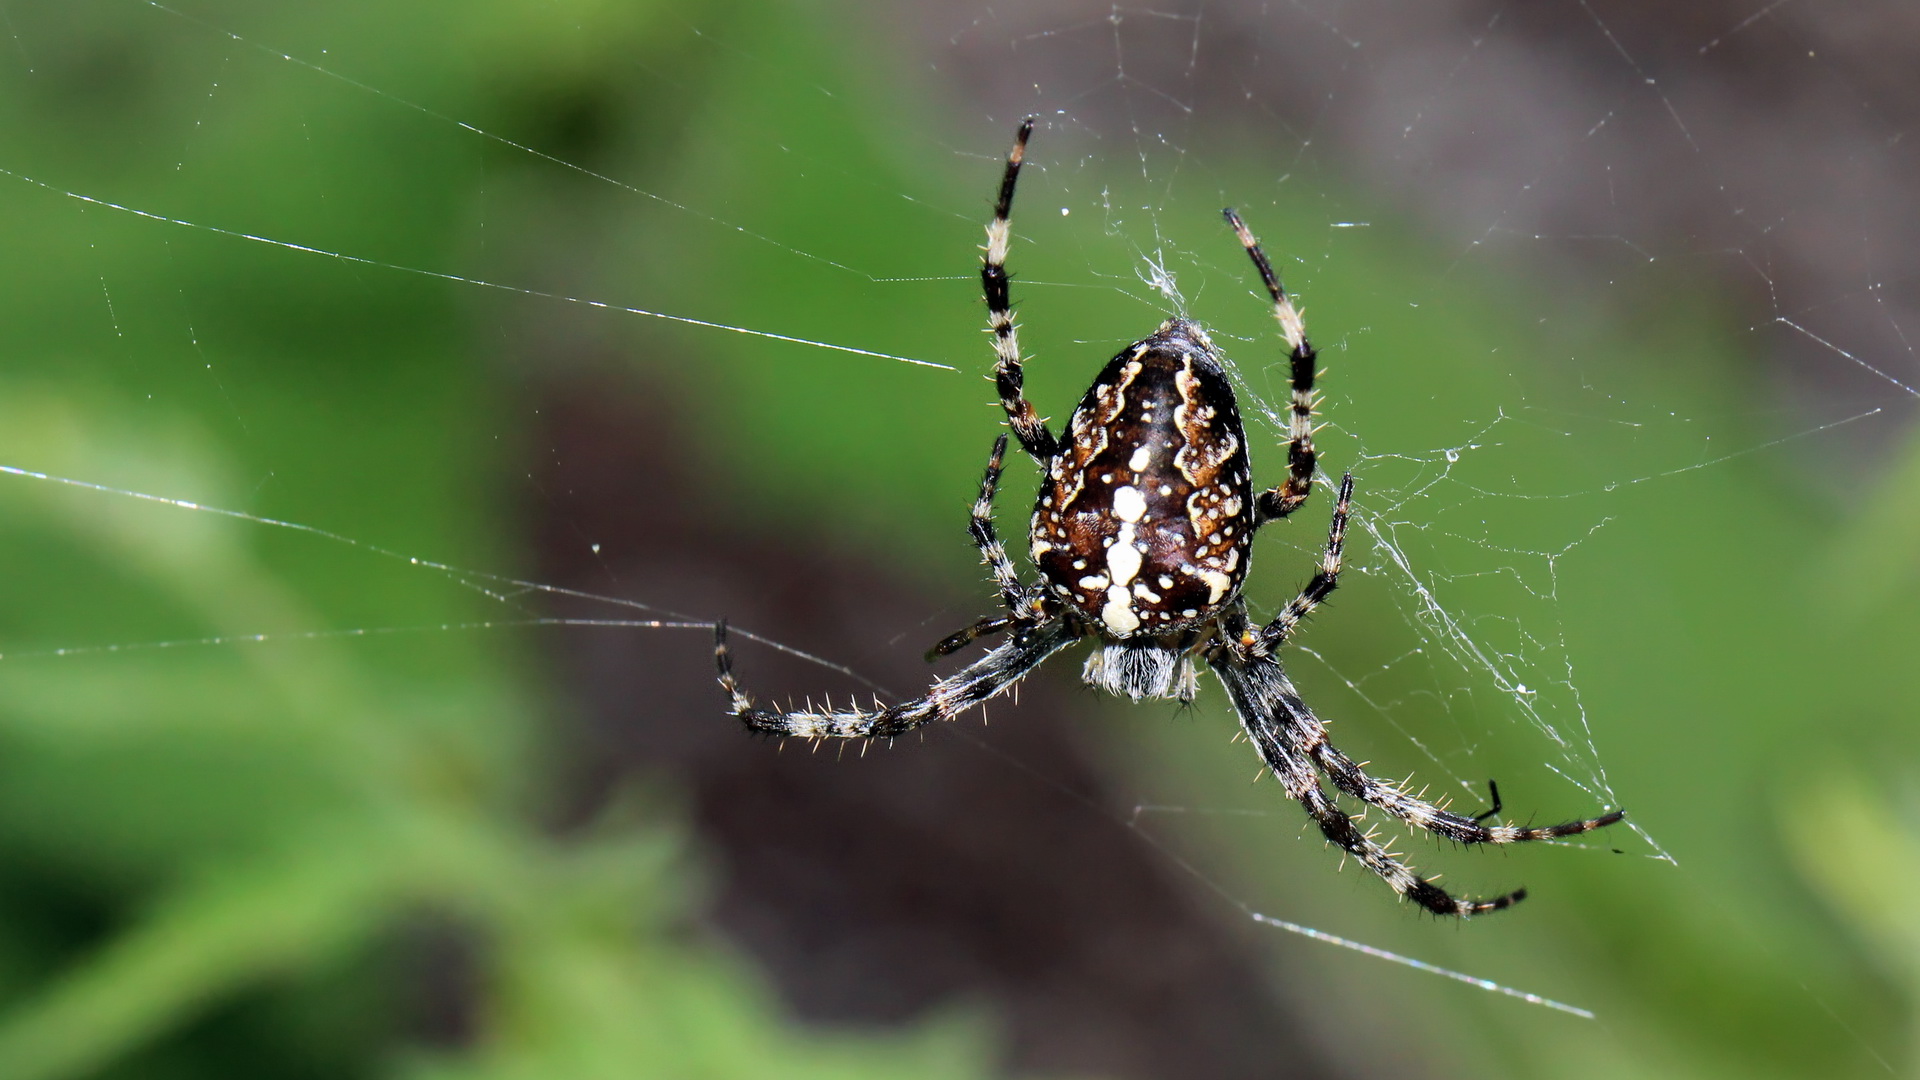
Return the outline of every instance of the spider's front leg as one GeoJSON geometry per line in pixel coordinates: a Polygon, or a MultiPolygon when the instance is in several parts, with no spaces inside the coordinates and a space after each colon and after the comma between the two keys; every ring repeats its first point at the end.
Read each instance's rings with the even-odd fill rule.
{"type": "Polygon", "coordinates": [[[1222,212],[1252,260],[1274,305],[1274,314],[1289,349],[1291,396],[1288,447],[1289,474],[1286,480],[1258,496],[1255,502],[1255,527],[1288,515],[1304,503],[1310,494],[1317,453],[1312,442],[1317,354],[1305,335],[1303,319],[1258,242],[1236,212],[1230,208],[1222,212]]]}
{"type": "Polygon", "coordinates": [[[1024,394],[1022,362],[1011,305],[1009,279],[1005,265],[1011,238],[1010,214],[1018,177],[1035,120],[1030,117],[1021,125],[1004,171],[993,218],[987,229],[988,242],[984,252],[981,274],[991,329],[995,337],[996,362],[994,376],[1001,404],[1022,447],[1043,466],[1054,456],[1059,444],[1024,394]]]}
{"type": "Polygon", "coordinates": [[[1005,691],[1047,658],[1079,637],[1058,620],[1023,630],[968,667],[935,683],[926,695],[911,701],[872,709],[770,710],[759,708],[734,678],[724,619],[715,625],[715,656],[720,686],[729,698],[734,713],[752,730],[774,735],[813,738],[889,738],[907,733],[932,721],[949,719],[1005,691]]]}

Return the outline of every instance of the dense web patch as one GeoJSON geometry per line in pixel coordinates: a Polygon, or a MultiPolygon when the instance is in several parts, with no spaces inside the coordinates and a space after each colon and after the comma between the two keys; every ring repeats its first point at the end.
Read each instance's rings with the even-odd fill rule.
{"type": "MultiPolygon", "coordinates": [[[[1882,137],[1823,159],[1863,210],[1852,226],[1816,228],[1841,212],[1775,168],[1728,87],[1777,52],[1857,45],[1842,25],[1797,20],[1789,0],[1724,7],[1718,25],[1648,27],[1580,0],[1558,22],[1445,5],[1410,14],[1402,6],[960,7],[901,34],[957,104],[953,131],[896,135],[901,155],[934,165],[908,178],[841,174],[849,195],[901,204],[949,242],[876,262],[767,208],[669,196],[440,108],[430,96],[362,74],[356,58],[267,40],[192,9],[155,3],[99,7],[115,29],[190,38],[188,69],[217,125],[220,95],[296,81],[318,107],[372,98],[411,136],[461,142],[646,203],[697,244],[748,244],[803,282],[854,279],[873,308],[950,306],[960,326],[987,181],[1018,117],[1040,117],[1015,257],[1033,376],[1058,411],[1104,355],[1173,312],[1209,323],[1237,365],[1247,408],[1278,447],[1286,432],[1283,357],[1217,209],[1239,205],[1313,318],[1326,367],[1323,456],[1360,477],[1349,587],[1397,609],[1406,634],[1357,659],[1302,642],[1294,663],[1349,692],[1347,711],[1399,739],[1408,766],[1468,804],[1484,796],[1483,747],[1520,742],[1542,767],[1527,785],[1575,807],[1621,805],[1606,753],[1608,716],[1590,714],[1561,606],[1563,573],[1636,488],[1756,455],[1813,446],[1870,457],[1920,397],[1920,367],[1905,328],[1916,300],[1896,173],[1910,158],[1894,137],[1911,119],[1825,68],[1808,77],[1815,92],[1865,97],[1854,123],[1882,137]],[[1748,362],[1779,390],[1764,440],[1721,434],[1744,416],[1677,415],[1655,390],[1615,372],[1604,349],[1649,342],[1622,315],[1697,274],[1746,294],[1748,362]],[[1370,218],[1381,205],[1400,205],[1431,256],[1424,266],[1384,266],[1370,218]],[[1539,275],[1538,295],[1487,298],[1476,289],[1501,275],[1539,275]],[[1576,526],[1540,525],[1530,507],[1574,502],[1576,526]],[[1582,77],[1557,81],[1532,52],[1546,46],[1582,77]],[[1403,364],[1410,348],[1439,357],[1423,369],[1403,364]]],[[[316,236],[276,223],[274,205],[228,206],[192,132],[178,136],[182,186],[99,186],[27,136],[0,151],[9,204],[57,223],[40,242],[60,261],[99,261],[97,317],[119,341],[132,317],[188,343],[222,393],[221,340],[196,323],[186,297],[175,311],[123,311],[98,248],[112,218],[182,235],[199,255],[218,243],[261,250],[233,257],[242,268],[280,257],[331,261],[376,293],[396,281],[461,286],[483,308],[496,294],[672,323],[691,341],[746,336],[749,347],[784,348],[823,380],[861,377],[858,364],[987,371],[987,344],[961,336],[936,357],[787,311],[728,316],[495,279],[485,258],[427,266],[390,257],[379,231],[338,226],[316,236]]],[[[559,624],[705,630],[715,612],[659,612],[636,600],[600,596],[621,618],[561,619],[525,615],[530,594],[577,591],[405,554],[403,545],[327,529],[323,513],[283,518],[7,461],[7,476],[284,530],[444,577],[501,605],[502,617],[457,625],[310,627],[237,636],[127,637],[106,616],[93,639],[6,653],[7,660],[323,637],[474,632],[559,624]]],[[[1215,885],[1251,919],[1569,1011],[1583,1010],[1280,919],[1215,885]]],[[[15,21],[12,82],[33,89],[60,68],[52,29],[15,21]]],[[[1210,885],[1209,874],[1143,826],[1161,813],[1244,812],[1197,798],[1177,807],[1142,805],[1126,825],[1210,885]]],[[[836,169],[840,145],[799,134],[784,149],[792,180],[836,169]]],[[[1310,528],[1262,556],[1268,572],[1308,563],[1310,528]]],[[[973,382],[923,369],[928,396],[977,396],[973,382]]],[[[735,48],[718,29],[684,27],[686,48],[735,48]]],[[[1672,861],[1642,821],[1635,853],[1672,861]]],[[[229,395],[236,426],[270,422],[229,395]]],[[[793,643],[766,643],[860,678],[793,643]]],[[[832,86],[816,107],[825,127],[837,116],[832,86]]],[[[74,330],[75,353],[113,349],[74,330]]],[[[310,209],[329,194],[287,194],[310,209]]],[[[484,249],[485,212],[468,237],[484,249]]]]}

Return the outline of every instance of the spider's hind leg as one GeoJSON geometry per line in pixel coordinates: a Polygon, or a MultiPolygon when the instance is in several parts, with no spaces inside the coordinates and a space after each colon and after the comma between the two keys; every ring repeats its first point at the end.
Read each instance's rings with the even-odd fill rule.
{"type": "Polygon", "coordinates": [[[1355,857],[1364,866],[1384,880],[1396,893],[1439,915],[1465,917],[1508,907],[1527,896],[1523,889],[1485,899],[1456,898],[1428,879],[1419,876],[1359,828],[1322,787],[1307,744],[1308,730],[1299,723],[1303,707],[1276,662],[1264,656],[1245,659],[1223,656],[1213,669],[1232,699],[1245,732],[1290,797],[1301,803],[1328,841],[1355,857]]]}
{"type": "Polygon", "coordinates": [[[1288,728],[1296,742],[1342,793],[1382,809],[1407,824],[1462,844],[1504,844],[1563,838],[1615,824],[1626,816],[1622,809],[1591,818],[1545,826],[1483,825],[1504,808],[1496,785],[1489,783],[1493,807],[1484,813],[1470,817],[1422,800],[1398,785],[1370,776],[1355,762],[1332,744],[1324,725],[1299,696],[1283,673],[1275,676],[1279,703],[1289,716],[1288,728]]]}
{"type": "MultiPolygon", "coordinates": [[[[1275,698],[1290,716],[1289,727],[1313,762],[1341,792],[1382,809],[1408,824],[1463,844],[1502,844],[1566,837],[1611,825],[1623,819],[1624,811],[1615,811],[1592,818],[1541,827],[1482,824],[1502,811],[1498,787],[1489,782],[1492,810],[1470,817],[1431,804],[1395,785],[1369,776],[1358,765],[1331,744],[1324,725],[1299,696],[1276,663],[1273,675],[1275,698]]],[[[1336,588],[1341,568],[1343,547],[1353,489],[1352,475],[1343,477],[1322,559],[1310,581],[1255,638],[1253,646],[1231,646],[1229,662],[1249,666],[1273,662],[1271,657],[1300,623],[1336,588]]],[[[1231,641],[1241,637],[1238,630],[1228,636],[1231,641]]]]}
{"type": "Polygon", "coordinates": [[[1380,808],[1408,824],[1462,844],[1503,844],[1565,838],[1612,825],[1624,819],[1625,810],[1616,810],[1591,818],[1544,826],[1489,825],[1482,823],[1502,810],[1497,787],[1492,790],[1494,806],[1485,813],[1469,817],[1424,801],[1396,784],[1375,779],[1329,742],[1319,721],[1303,708],[1303,736],[1316,763],[1342,792],[1380,808]]]}

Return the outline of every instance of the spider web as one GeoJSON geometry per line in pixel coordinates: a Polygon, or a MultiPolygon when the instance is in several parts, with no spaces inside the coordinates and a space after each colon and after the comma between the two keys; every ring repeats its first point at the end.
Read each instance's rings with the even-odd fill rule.
{"type": "MultiPolygon", "coordinates": [[[[1354,470],[1362,489],[1341,603],[1392,610],[1402,633],[1361,643],[1337,637],[1337,616],[1295,648],[1292,663],[1314,698],[1396,767],[1464,805],[1484,800],[1488,758],[1499,760],[1511,801],[1566,807],[1571,817],[1630,802],[1607,742],[1615,717],[1594,708],[1565,594],[1602,588],[1582,567],[1590,547],[1653,513],[1636,492],[1752,464],[1809,484],[1813,453],[1873,464],[1910,417],[1920,373],[1906,330],[1915,278],[1897,175],[1911,97],[1840,58],[1869,48],[1874,17],[1780,0],[1663,14],[1575,1],[1550,13],[1496,5],[1210,4],[1152,8],[1059,3],[871,15],[863,30],[898,43],[951,125],[928,133],[882,118],[899,158],[879,173],[838,166],[841,100],[859,80],[779,73],[816,130],[741,129],[780,143],[789,184],[827,177],[857,205],[883,201],[950,243],[880,256],[752,203],[663,191],[444,107],[437,86],[403,84],[367,57],[336,54],[297,24],[256,29],[219,5],[93,3],[80,30],[9,11],[22,129],[60,121],[65,34],[183,41],[173,79],[207,99],[195,129],[166,132],[173,182],[84,169],[25,134],[0,159],[16,221],[40,218],[30,251],[69,272],[48,277],[62,310],[78,306],[71,282],[91,277],[92,323],[49,336],[108,385],[184,394],[172,377],[143,370],[129,333],[184,341],[231,428],[253,433],[301,412],[250,404],[222,381],[221,353],[246,347],[244,328],[199,326],[191,297],[129,311],[113,250],[129,229],[150,229],[159,274],[174,260],[230,258],[239,276],[290,259],[327,261],[372,303],[443,303],[415,287],[451,286],[483,313],[500,296],[570,309],[672,325],[685,341],[779,350],[814,378],[897,378],[910,395],[978,397],[970,375],[987,367],[976,307],[953,306],[953,348],[929,355],[910,336],[794,309],[736,312],[653,278],[663,302],[632,303],[583,274],[584,291],[493,275],[517,217],[512,167],[551,171],[634,204],[689,242],[773,264],[804,286],[854,279],[876,307],[932,308],[967,293],[988,183],[1020,116],[1040,117],[1016,213],[1013,266],[1036,401],[1070,402],[1100,359],[1175,311],[1206,322],[1234,359],[1250,413],[1266,426],[1260,475],[1277,476],[1286,391],[1279,347],[1218,207],[1238,206],[1303,304],[1323,360],[1322,467],[1354,470]],[[407,255],[398,222],[302,231],[275,216],[334,198],[324,181],[236,205],[211,149],[224,95],[296,85],[305,107],[281,120],[318,175],[330,170],[329,111],[370,97],[391,114],[392,135],[468,146],[473,171],[500,170],[502,193],[454,227],[465,248],[430,266],[407,255]],[[1766,389],[1752,402],[1715,408],[1663,385],[1638,358],[1675,325],[1660,299],[1703,279],[1737,315],[1740,357],[1766,389]],[[1762,123],[1742,96],[1774,61],[1806,53],[1801,117],[1762,123]]],[[[169,486],[13,461],[0,471],[116,504],[139,503],[303,534],[346,553],[456,582],[500,606],[501,617],[461,623],[266,625],[247,635],[180,636],[117,625],[110,610],[6,659],[236,647],[243,641],[470,633],[584,620],[527,616],[524,600],[558,587],[415,552],[404,529],[375,538],[328,528],[333,494],[262,481],[293,514],[202,503],[169,486]]],[[[1580,1013],[1582,1009],[1274,916],[1174,839],[1146,827],[1165,815],[1268,813],[1292,827],[1297,811],[1260,788],[1242,802],[1145,798],[1127,825],[1259,921],[1580,1013]]],[[[1253,599],[1269,612],[1320,542],[1311,510],[1264,544],[1253,599]]],[[[672,30],[679,45],[779,64],[742,30],[694,21],[672,30]]],[[[604,597],[611,625],[700,630],[712,612],[657,612],[641,601],[604,597]]],[[[1569,845],[1673,860],[1646,821],[1628,819],[1635,840],[1569,845]]]]}

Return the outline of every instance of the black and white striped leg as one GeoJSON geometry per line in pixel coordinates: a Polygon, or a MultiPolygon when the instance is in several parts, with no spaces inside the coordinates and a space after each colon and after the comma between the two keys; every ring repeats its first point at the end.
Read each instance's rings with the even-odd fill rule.
{"type": "Polygon", "coordinates": [[[1317,354],[1306,337],[1302,316],[1285,290],[1256,238],[1232,208],[1222,212],[1251,258],[1274,305],[1274,313],[1290,353],[1291,402],[1288,447],[1289,475],[1284,482],[1256,498],[1256,525],[1287,516],[1305,502],[1310,493],[1317,454],[1312,442],[1317,354]]]}
{"type": "MultiPolygon", "coordinates": [[[[1424,801],[1397,785],[1368,776],[1360,766],[1331,744],[1325,726],[1301,698],[1283,671],[1276,666],[1260,676],[1287,721],[1293,742],[1311,758],[1341,792],[1383,810],[1409,825],[1462,844],[1504,844],[1563,838],[1611,825],[1623,819],[1626,813],[1618,810],[1593,818],[1546,826],[1532,827],[1481,824],[1501,810],[1497,787],[1490,786],[1495,802],[1493,810],[1473,818],[1424,801]]],[[[1254,663],[1274,664],[1270,659],[1254,663]]]]}
{"type": "Polygon", "coordinates": [[[1299,702],[1276,662],[1263,656],[1245,664],[1214,665],[1215,673],[1232,698],[1245,730],[1263,760],[1293,799],[1301,803],[1328,841],[1348,852],[1402,896],[1439,915],[1466,917],[1511,906],[1526,896],[1524,889],[1483,900],[1456,898],[1428,880],[1419,876],[1361,830],[1322,787],[1307,749],[1302,743],[1294,707],[1299,702]]]}
{"type": "Polygon", "coordinates": [[[1462,844],[1503,844],[1562,838],[1595,830],[1622,821],[1626,812],[1618,810],[1593,818],[1540,827],[1481,824],[1500,810],[1499,806],[1483,815],[1468,817],[1423,801],[1397,785],[1369,777],[1358,765],[1329,743],[1321,723],[1301,703],[1302,735],[1314,760],[1341,791],[1380,808],[1409,824],[1462,844]]]}
{"type": "Polygon", "coordinates": [[[1038,591],[1024,585],[1019,579],[1016,568],[996,534],[992,513],[998,482],[1001,475],[1008,438],[1003,434],[996,439],[978,494],[970,512],[969,533],[985,565],[989,567],[1003,603],[1010,614],[1020,618],[1031,618],[1038,614],[1034,607],[1038,591]]]}
{"type": "Polygon", "coordinates": [[[970,512],[969,533],[984,562],[991,571],[1007,615],[984,617],[970,626],[947,637],[926,654],[930,660],[957,651],[977,638],[1045,617],[1047,610],[1042,590],[1022,584],[1016,568],[997,536],[992,517],[993,505],[1003,466],[1008,437],[1003,434],[996,439],[978,494],[970,512]]]}
{"type": "Polygon", "coordinates": [[[907,733],[932,721],[950,719],[1004,691],[1054,653],[1075,641],[1077,636],[1058,622],[1016,635],[958,673],[936,682],[925,696],[912,701],[870,709],[841,709],[774,711],[757,707],[735,678],[723,620],[715,627],[715,656],[719,682],[735,713],[751,730],[774,735],[813,738],[889,738],[907,733]]]}
{"type": "Polygon", "coordinates": [[[1313,576],[1297,595],[1260,632],[1260,646],[1268,652],[1276,650],[1286,641],[1301,622],[1336,589],[1341,568],[1344,537],[1350,513],[1354,479],[1350,473],[1344,475],[1333,511],[1328,540],[1321,559],[1313,576]]]}
{"type": "Polygon", "coordinates": [[[1057,452],[1058,442],[1023,393],[1022,361],[1011,306],[1009,280],[1005,265],[1011,237],[1010,214],[1018,176],[1035,121],[1030,116],[1020,127],[1002,179],[993,219],[989,226],[981,274],[996,354],[994,376],[1001,404],[1007,414],[1011,428],[1025,450],[1044,466],[1057,452]]]}
{"type": "Polygon", "coordinates": [[[1012,628],[1020,624],[1021,620],[1008,615],[983,617],[972,624],[947,636],[925,653],[925,658],[930,662],[959,651],[979,638],[989,636],[1012,628]]]}

